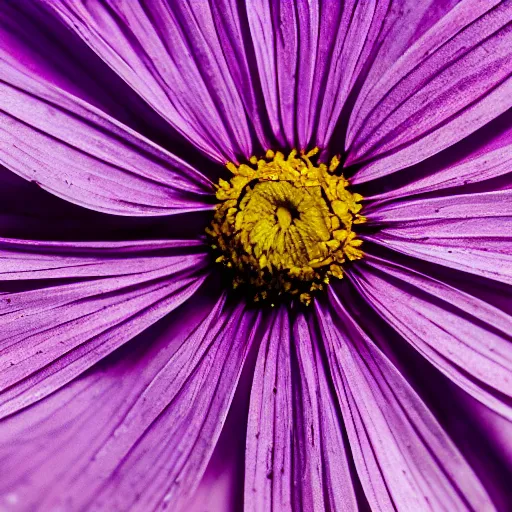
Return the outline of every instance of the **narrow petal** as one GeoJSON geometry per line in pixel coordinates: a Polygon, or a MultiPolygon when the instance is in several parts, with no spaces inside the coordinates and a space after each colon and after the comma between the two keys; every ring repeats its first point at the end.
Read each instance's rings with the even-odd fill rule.
{"type": "Polygon", "coordinates": [[[392,202],[376,208],[369,215],[372,223],[390,226],[399,229],[407,229],[417,226],[421,229],[421,224],[427,223],[456,220],[478,220],[482,222],[480,230],[473,231],[469,230],[457,231],[458,236],[483,236],[488,233],[494,236],[499,236],[498,231],[505,235],[508,230],[501,222],[512,217],[512,190],[476,194],[452,195],[444,197],[415,199],[398,202],[392,202]],[[491,223],[494,219],[495,228],[502,228],[493,230],[491,223]],[[488,220],[489,226],[485,225],[488,220]]]}
{"type": "Polygon", "coordinates": [[[384,224],[384,228],[374,235],[369,235],[364,238],[402,253],[506,283],[512,283],[512,190],[422,199],[390,204],[376,209],[370,216],[374,223],[384,224]]]}
{"type": "Polygon", "coordinates": [[[500,177],[510,173],[512,162],[512,127],[505,136],[495,144],[491,143],[489,148],[480,149],[476,154],[471,154],[460,162],[444,165],[440,169],[430,173],[426,176],[418,178],[405,185],[386,192],[378,194],[365,198],[373,203],[371,208],[375,208],[375,201],[382,202],[424,193],[439,191],[449,188],[460,187],[469,185],[500,177]]]}
{"type": "Polygon", "coordinates": [[[22,510],[42,509],[47,510],[153,510],[167,507],[171,510],[180,510],[181,500],[193,493],[216,443],[230,404],[246,354],[251,343],[255,315],[238,308],[225,307],[223,299],[207,299],[203,297],[174,313],[159,331],[153,330],[152,338],[140,338],[42,402],[5,420],[0,426],[1,495],[15,499],[22,510]]]}
{"type": "Polygon", "coordinates": [[[298,40],[294,6],[289,1],[273,5],[267,0],[256,0],[246,3],[248,20],[254,47],[260,81],[265,100],[271,127],[274,135],[280,144],[287,143],[294,148],[295,136],[295,89],[293,85],[297,62],[297,46],[298,40]]]}
{"type": "Polygon", "coordinates": [[[197,171],[188,165],[91,106],[61,90],[23,74],[5,62],[0,61],[0,68],[4,80],[0,85],[0,115],[2,119],[0,139],[7,150],[2,152],[0,162],[12,171],[67,200],[95,210],[123,215],[165,215],[186,211],[211,208],[207,203],[211,183],[197,171]]]}
{"type": "Polygon", "coordinates": [[[367,263],[350,274],[357,288],[377,313],[381,316],[403,337],[434,365],[475,398],[502,415],[512,419],[512,387],[512,353],[511,346],[512,318],[498,309],[477,298],[425,275],[372,257],[367,259],[367,263]]]}
{"type": "Polygon", "coordinates": [[[174,240],[187,239],[187,243],[193,245],[204,237],[204,229],[210,220],[211,210],[200,210],[172,216],[148,216],[140,217],[112,215],[84,208],[58,197],[0,165],[0,237],[19,240],[106,241],[134,241],[147,239],[166,240],[174,240]]]}
{"type": "Polygon", "coordinates": [[[404,53],[440,19],[450,11],[461,0],[424,0],[420,2],[413,0],[401,0],[385,1],[379,0],[386,10],[386,14],[381,25],[369,40],[369,54],[362,64],[369,67],[356,99],[352,112],[353,121],[348,131],[348,140],[353,141],[353,130],[368,113],[368,103],[365,98],[372,92],[377,83],[404,53]]]}
{"type": "MultiPolygon", "coordinates": [[[[325,89],[321,103],[318,107],[320,111],[316,139],[317,146],[326,147],[330,139],[349,94],[352,89],[376,42],[390,9],[390,2],[385,0],[355,1],[351,0],[343,3],[340,13],[337,12],[337,2],[326,2],[324,7],[323,20],[326,31],[336,35],[329,53],[325,72],[325,89]]],[[[317,80],[322,76],[317,71],[317,80]]],[[[408,20],[402,20],[405,25],[408,20]]]]}
{"type": "Polygon", "coordinates": [[[453,510],[495,510],[484,489],[472,470],[417,394],[393,365],[354,322],[335,295],[331,293],[331,301],[336,312],[336,318],[331,317],[327,309],[317,303],[316,312],[324,337],[327,352],[356,468],[372,510],[413,510],[418,511],[453,510]]]}
{"type": "Polygon", "coordinates": [[[249,511],[279,510],[284,512],[292,510],[292,485],[293,479],[292,456],[293,421],[291,372],[290,365],[290,327],[286,310],[281,309],[273,318],[260,347],[253,382],[249,412],[246,449],[245,505],[249,511]]]}
{"type": "Polygon", "coordinates": [[[267,119],[266,110],[263,98],[259,90],[260,86],[258,79],[252,68],[253,62],[249,53],[250,37],[245,14],[240,12],[241,4],[238,0],[218,0],[210,4],[221,47],[224,52],[225,59],[236,88],[242,99],[250,121],[253,126],[259,141],[261,148],[266,149],[271,147],[270,138],[267,132],[267,119]]]}
{"type": "Polygon", "coordinates": [[[399,170],[425,159],[464,138],[512,106],[511,54],[512,8],[507,1],[493,7],[494,2],[481,3],[476,0],[464,0],[413,45],[379,82],[365,100],[364,108],[351,117],[347,164],[373,159],[355,174],[354,182],[364,182],[399,170]]]}
{"type": "Polygon", "coordinates": [[[387,11],[387,2],[382,1],[362,2],[349,1],[342,4],[338,2],[303,1],[274,3],[267,0],[247,2],[247,12],[261,84],[273,132],[279,143],[303,149],[312,144],[313,133],[318,130],[315,144],[325,148],[336,123],[341,110],[365,59],[387,11]]]}
{"type": "Polygon", "coordinates": [[[57,244],[2,239],[0,243],[0,280],[12,280],[23,290],[0,293],[0,415],[5,416],[42,398],[65,384],[187,300],[203,282],[207,258],[202,254],[183,253],[184,242],[79,243],[57,244]]]}
{"type": "Polygon", "coordinates": [[[330,389],[330,371],[325,368],[320,351],[321,341],[316,335],[314,327],[309,325],[301,314],[294,324],[293,344],[297,365],[298,375],[294,382],[295,431],[294,440],[295,500],[297,510],[320,510],[346,512],[359,510],[352,481],[353,477],[348,462],[350,455],[345,451],[342,421],[330,389]]]}
{"type": "Polygon", "coordinates": [[[345,450],[339,415],[336,409],[320,356],[318,341],[312,339],[309,328],[303,316],[299,316],[292,332],[289,325],[288,312],[282,307],[274,316],[265,334],[257,359],[250,404],[246,450],[245,505],[248,510],[275,510],[356,511],[357,507],[345,450]]]}
{"type": "Polygon", "coordinates": [[[147,4],[137,1],[109,2],[107,6],[100,2],[91,2],[79,5],[71,1],[57,2],[47,2],[49,8],[74,31],[125,81],[150,105],[180,133],[208,155],[223,163],[227,160],[236,161],[239,154],[249,157],[251,153],[251,139],[243,105],[232,78],[216,32],[209,4],[200,2],[168,2],[160,0],[147,4]]]}

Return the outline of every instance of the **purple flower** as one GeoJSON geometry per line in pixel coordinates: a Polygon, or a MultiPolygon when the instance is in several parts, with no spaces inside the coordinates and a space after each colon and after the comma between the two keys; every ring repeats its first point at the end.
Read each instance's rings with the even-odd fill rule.
{"type": "Polygon", "coordinates": [[[512,502],[508,477],[512,468],[511,285],[512,279],[512,4],[509,0],[240,1],[100,0],[0,0],[0,389],[0,511],[149,511],[153,510],[344,511],[508,511],[512,502]],[[279,298],[283,292],[297,297],[261,307],[251,299],[267,298],[267,289],[279,298]],[[255,235],[260,205],[262,217],[280,207],[275,220],[255,235]],[[296,148],[296,164],[275,163],[296,148]],[[214,222],[206,238],[218,199],[226,207],[214,222]],[[208,245],[214,245],[225,271],[213,262],[208,245]],[[260,172],[250,185],[243,173],[260,172]]]}

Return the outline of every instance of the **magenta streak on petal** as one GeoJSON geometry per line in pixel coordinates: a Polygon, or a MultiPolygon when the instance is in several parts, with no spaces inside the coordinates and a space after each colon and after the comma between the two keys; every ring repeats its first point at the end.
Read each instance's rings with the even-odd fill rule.
{"type": "Polygon", "coordinates": [[[355,323],[336,296],[331,291],[330,301],[336,313],[335,319],[316,301],[316,312],[324,337],[329,362],[357,471],[372,510],[430,511],[435,510],[494,510],[493,506],[481,483],[426,406],[400,373],[355,323]]]}
{"type": "Polygon", "coordinates": [[[393,67],[377,86],[373,95],[375,107],[367,114],[365,122],[350,147],[347,165],[364,160],[379,158],[365,165],[354,177],[354,183],[363,182],[391,173],[420,161],[459,141],[512,106],[511,81],[512,68],[508,65],[510,61],[512,21],[512,8],[505,2],[475,20],[457,16],[457,7],[414,45],[393,67]]]}
{"type": "MultiPolygon", "coordinates": [[[[128,449],[137,445],[140,433],[157,446],[162,446],[171,439],[164,435],[160,438],[151,427],[159,411],[168,405],[163,395],[174,389],[175,397],[186,407],[194,407],[194,403],[186,403],[188,394],[182,390],[184,382],[194,382],[203,370],[210,368],[209,359],[194,358],[207,331],[224,326],[222,322],[217,325],[224,301],[217,295],[208,299],[200,298],[188,302],[165,320],[161,327],[145,333],[128,345],[40,403],[0,423],[0,495],[15,494],[22,510],[44,509],[93,510],[86,505],[97,496],[99,488],[111,478],[112,471],[123,462],[122,454],[128,449]],[[155,410],[148,410],[154,404],[155,410]]],[[[217,349],[216,345],[203,347],[203,353],[217,349]]],[[[189,422],[189,426],[200,427],[202,422],[189,422]]],[[[180,439],[174,438],[174,445],[179,451],[180,439]]],[[[144,461],[142,461],[138,475],[144,472],[144,461]]],[[[147,467],[154,467],[155,458],[147,467]]],[[[213,385],[206,393],[216,390],[213,385]]],[[[168,426],[177,424],[169,421],[168,426]]],[[[230,385],[235,385],[229,378],[230,385]]]]}
{"type": "Polygon", "coordinates": [[[0,111],[3,121],[0,136],[5,149],[0,156],[0,162],[24,178],[35,182],[60,197],[95,210],[124,215],[160,215],[212,208],[207,203],[211,185],[210,181],[188,165],[91,106],[55,87],[43,84],[19,72],[4,62],[0,65],[9,81],[1,84],[0,111]]]}
{"type": "Polygon", "coordinates": [[[415,200],[393,204],[379,208],[370,217],[374,223],[386,223],[377,234],[363,236],[363,238],[408,255],[506,283],[512,283],[512,190],[415,200]]]}
{"type": "Polygon", "coordinates": [[[138,1],[128,2],[115,2],[105,6],[97,2],[80,5],[67,1],[57,3],[47,1],[48,6],[74,31],[121,77],[150,105],[180,133],[212,158],[223,163],[227,160],[236,160],[236,152],[250,153],[250,139],[243,106],[230,75],[217,38],[209,40],[210,45],[204,45],[205,34],[212,34],[213,27],[210,12],[203,11],[197,18],[177,12],[178,4],[172,3],[154,2],[144,5],[138,1]],[[240,139],[234,140],[235,133],[240,139]]]}
{"type": "Polygon", "coordinates": [[[145,254],[135,251],[130,255],[126,250],[112,254],[112,244],[107,244],[106,254],[101,258],[98,251],[87,254],[65,254],[65,243],[61,255],[55,255],[50,262],[47,251],[31,247],[32,251],[2,251],[0,255],[9,272],[10,280],[17,272],[18,280],[44,278],[53,280],[51,286],[40,288],[37,279],[28,291],[4,293],[0,295],[0,415],[9,414],[36,401],[62,386],[184,302],[196,291],[204,280],[208,260],[204,254],[156,256],[149,251],[145,254]],[[68,283],[62,278],[81,279],[77,282],[68,283]]]}
{"type": "Polygon", "coordinates": [[[512,320],[509,315],[477,298],[422,274],[372,257],[367,257],[367,264],[350,273],[350,277],[359,291],[376,312],[433,364],[472,396],[505,417],[512,418],[512,353],[510,349],[512,326],[512,320]]]}

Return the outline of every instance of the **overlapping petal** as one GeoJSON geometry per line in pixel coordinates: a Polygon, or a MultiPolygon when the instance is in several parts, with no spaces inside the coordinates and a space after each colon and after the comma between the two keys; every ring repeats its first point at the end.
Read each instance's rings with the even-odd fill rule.
{"type": "Polygon", "coordinates": [[[362,96],[351,117],[347,142],[348,155],[347,164],[369,160],[354,176],[354,182],[364,182],[402,169],[420,161],[459,141],[499,115],[512,106],[511,54],[512,8],[509,2],[481,2],[474,0],[463,0],[410,48],[382,78],[366,97],[362,96]]]}
{"type": "Polygon", "coordinates": [[[376,312],[433,364],[451,379],[478,400],[507,418],[512,418],[512,355],[511,346],[512,318],[497,308],[475,297],[421,273],[409,270],[399,265],[386,262],[371,257],[366,264],[350,274],[358,290],[376,312]]]}
{"type": "Polygon", "coordinates": [[[265,106],[260,90],[259,78],[253,69],[253,62],[251,50],[250,37],[245,13],[241,13],[243,3],[238,0],[218,0],[210,3],[215,25],[226,62],[237,90],[243,102],[248,115],[250,124],[254,127],[261,148],[266,149],[271,148],[270,137],[268,131],[268,121],[265,106]]]}
{"type": "Polygon", "coordinates": [[[0,103],[2,120],[0,134],[4,149],[0,162],[12,171],[69,201],[100,211],[125,215],[162,215],[208,208],[207,200],[210,181],[188,165],[91,106],[61,90],[21,73],[6,62],[0,62],[2,77],[0,103]]]}
{"type": "Polygon", "coordinates": [[[340,420],[330,392],[326,373],[323,368],[317,340],[312,339],[306,320],[301,316],[297,319],[292,333],[288,313],[284,308],[275,314],[266,332],[259,351],[251,395],[246,450],[245,505],[248,510],[358,510],[344,445],[340,420]]]}
{"type": "MultiPolygon", "coordinates": [[[[511,173],[512,165],[512,127],[499,137],[492,137],[489,143],[475,151],[471,151],[460,160],[453,162],[443,162],[439,168],[433,170],[431,166],[426,175],[420,174],[419,169],[414,169],[417,176],[408,183],[399,187],[394,187],[387,191],[367,197],[371,210],[377,209],[381,202],[405,198],[419,194],[438,192],[446,192],[446,189],[461,187],[483,182],[504,176],[511,173]]],[[[427,166],[429,161],[422,166],[427,166]]]]}
{"type": "Polygon", "coordinates": [[[353,117],[359,114],[359,109],[363,106],[368,95],[374,88],[377,83],[388,71],[393,64],[424,34],[439,20],[451,10],[461,0],[425,0],[421,2],[414,0],[398,0],[386,1],[378,0],[386,10],[385,16],[377,30],[371,34],[371,44],[368,49],[369,53],[360,64],[366,68],[363,82],[357,92],[357,96],[353,110],[353,117]]]}
{"type": "Polygon", "coordinates": [[[223,300],[203,298],[180,309],[180,313],[172,315],[162,333],[153,333],[154,339],[137,340],[58,392],[23,413],[6,419],[0,427],[1,496],[25,510],[65,508],[71,510],[151,510],[172,505],[173,509],[194,490],[214,447],[226,416],[251,339],[256,315],[245,311],[243,307],[226,307],[223,300]]]}
{"type": "Polygon", "coordinates": [[[199,148],[213,158],[223,163],[227,160],[235,161],[238,155],[249,157],[251,153],[251,138],[243,104],[232,77],[217,35],[209,4],[202,2],[170,2],[163,0],[147,3],[136,0],[104,3],[95,1],[84,4],[68,1],[55,3],[48,0],[47,5],[74,31],[124,80],[175,129],[199,148]]]}
{"type": "Polygon", "coordinates": [[[263,0],[247,2],[247,14],[255,51],[259,75],[271,125],[277,139],[282,143],[286,141],[290,147],[306,148],[310,144],[314,132],[318,129],[317,144],[325,148],[355,78],[364,61],[362,56],[372,43],[368,35],[378,32],[387,8],[387,2],[323,2],[315,1],[283,2],[277,3],[263,0]]]}
{"type": "Polygon", "coordinates": [[[377,208],[370,216],[373,222],[383,225],[379,232],[366,238],[401,253],[482,276],[508,284],[512,283],[512,189],[493,192],[412,200],[394,203],[377,208]]]}
{"type": "Polygon", "coordinates": [[[21,241],[0,239],[0,278],[4,290],[10,280],[15,285],[0,295],[0,415],[5,416],[42,398],[65,384],[180,305],[196,291],[204,280],[207,258],[201,253],[194,254],[189,247],[185,253],[179,249],[195,242],[165,241],[113,243],[54,243],[21,241]]]}
{"type": "Polygon", "coordinates": [[[372,510],[407,510],[430,511],[446,509],[451,510],[494,510],[492,503],[478,479],[426,406],[405,379],[385,356],[354,322],[335,295],[331,293],[331,301],[336,312],[336,321],[324,306],[316,305],[317,316],[322,330],[335,387],[338,395],[356,468],[367,498],[372,510]]]}

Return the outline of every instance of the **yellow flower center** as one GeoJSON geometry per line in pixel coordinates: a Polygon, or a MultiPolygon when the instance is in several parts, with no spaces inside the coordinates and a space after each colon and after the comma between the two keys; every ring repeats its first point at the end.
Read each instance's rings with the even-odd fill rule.
{"type": "Polygon", "coordinates": [[[348,260],[362,259],[361,241],[353,230],[353,225],[365,222],[365,218],[360,215],[362,195],[347,190],[348,180],[335,172],[339,164],[338,158],[334,157],[328,166],[322,163],[314,164],[310,159],[319,152],[317,147],[308,153],[298,154],[295,149],[286,157],[280,152],[267,151],[265,158],[251,157],[249,165],[243,164],[238,167],[231,163],[226,164],[233,175],[230,181],[219,180],[216,196],[219,201],[211,227],[207,229],[217,261],[230,271],[234,288],[245,284],[253,300],[274,302],[287,296],[298,297],[304,304],[309,304],[315,292],[324,288],[332,278],[342,279],[343,265],[348,260]]]}

